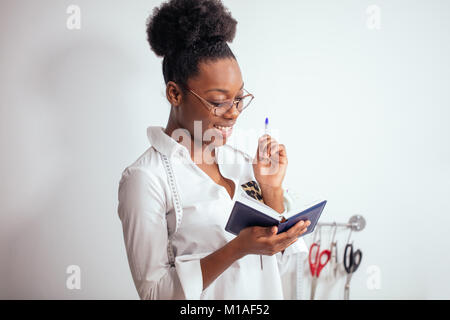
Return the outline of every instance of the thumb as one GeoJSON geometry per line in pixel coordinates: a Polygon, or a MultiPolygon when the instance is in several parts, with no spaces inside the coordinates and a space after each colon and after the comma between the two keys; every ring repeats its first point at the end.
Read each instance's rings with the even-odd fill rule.
{"type": "Polygon", "coordinates": [[[278,230],[278,227],[277,226],[273,226],[268,228],[267,227],[268,233],[268,235],[271,236],[276,234],[278,230]]]}

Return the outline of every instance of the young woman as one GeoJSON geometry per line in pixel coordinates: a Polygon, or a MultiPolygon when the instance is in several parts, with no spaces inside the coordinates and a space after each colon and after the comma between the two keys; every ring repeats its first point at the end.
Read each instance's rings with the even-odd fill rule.
{"type": "Polygon", "coordinates": [[[224,230],[236,195],[240,187],[281,214],[288,209],[287,193],[281,188],[287,165],[286,148],[268,135],[260,137],[254,158],[225,143],[239,116],[254,97],[245,90],[239,66],[227,43],[234,39],[237,22],[219,0],[172,0],[155,8],[147,23],[148,42],[157,56],[163,56],[163,73],[166,86],[166,96],[172,108],[166,127],[153,126],[147,129],[150,146],[138,159],[123,171],[119,187],[119,201],[118,212],[122,223],[128,259],[134,282],[141,299],[284,299],[282,275],[294,261],[297,253],[308,251],[303,241],[297,238],[305,232],[309,222],[300,222],[287,232],[277,234],[277,228],[250,227],[243,230],[236,236],[224,230]],[[266,170],[272,168],[269,175],[266,170]]]}

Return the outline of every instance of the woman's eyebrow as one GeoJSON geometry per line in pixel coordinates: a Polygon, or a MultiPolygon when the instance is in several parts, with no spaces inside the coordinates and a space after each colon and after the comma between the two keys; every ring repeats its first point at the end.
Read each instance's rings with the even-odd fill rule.
{"type": "MultiPolygon", "coordinates": [[[[204,92],[215,91],[217,91],[225,93],[228,93],[228,90],[224,89],[216,88],[212,88],[214,89],[210,89],[204,92]]],[[[240,89],[241,90],[243,89],[244,85],[244,83],[243,83],[240,89]]]]}

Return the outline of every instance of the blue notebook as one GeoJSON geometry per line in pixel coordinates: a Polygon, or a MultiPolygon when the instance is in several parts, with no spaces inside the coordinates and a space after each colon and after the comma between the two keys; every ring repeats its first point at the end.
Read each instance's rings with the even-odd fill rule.
{"type": "Polygon", "coordinates": [[[237,236],[243,228],[254,226],[268,227],[271,226],[278,226],[278,233],[285,232],[298,222],[301,220],[309,220],[311,223],[306,232],[302,236],[313,232],[317,223],[326,204],[327,200],[317,200],[303,207],[295,208],[288,212],[282,215],[268,206],[248,196],[245,192],[241,192],[236,199],[227,223],[225,230],[237,236]]]}

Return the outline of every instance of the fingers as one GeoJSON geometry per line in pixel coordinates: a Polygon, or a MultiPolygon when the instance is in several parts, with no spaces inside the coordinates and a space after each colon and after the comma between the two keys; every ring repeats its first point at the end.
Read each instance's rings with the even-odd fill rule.
{"type": "Polygon", "coordinates": [[[277,226],[268,227],[264,227],[256,226],[255,227],[251,227],[254,234],[257,238],[262,237],[270,237],[274,235],[278,232],[278,230],[277,226]]]}
{"type": "Polygon", "coordinates": [[[286,148],[284,144],[280,144],[279,147],[279,155],[281,159],[286,159],[286,163],[287,161],[287,153],[286,148]]]}
{"type": "Polygon", "coordinates": [[[280,144],[277,142],[272,140],[264,146],[260,153],[261,153],[261,158],[269,158],[272,160],[287,159],[287,155],[286,148],[284,144],[280,144]]]}
{"type": "Polygon", "coordinates": [[[260,162],[264,164],[274,163],[287,164],[288,162],[287,158],[287,154],[285,145],[279,143],[273,138],[270,135],[266,134],[259,138],[256,159],[260,162]]]}
{"type": "Polygon", "coordinates": [[[308,223],[298,223],[291,228],[287,232],[283,232],[277,235],[278,230],[278,226],[266,227],[261,227],[257,226],[244,228],[240,232],[238,236],[240,243],[241,250],[247,254],[254,254],[273,255],[285,249],[295,242],[302,233],[306,231],[307,226],[309,225],[309,220],[308,223]]]}
{"type": "Polygon", "coordinates": [[[279,250],[282,250],[298,240],[299,237],[306,232],[308,227],[311,223],[308,219],[307,221],[300,221],[293,226],[287,231],[279,234],[272,237],[274,242],[278,243],[278,244],[283,248],[279,250]]]}
{"type": "Polygon", "coordinates": [[[285,147],[284,145],[280,145],[277,141],[270,136],[266,134],[259,139],[258,144],[258,160],[265,161],[266,161],[275,154],[280,153],[281,156],[285,155],[285,147]]]}
{"type": "Polygon", "coordinates": [[[264,156],[269,156],[269,157],[273,154],[278,151],[279,145],[279,143],[274,139],[269,136],[270,137],[266,140],[263,140],[263,141],[260,146],[261,151],[264,156]]]}
{"type": "Polygon", "coordinates": [[[285,233],[287,233],[289,237],[298,237],[304,233],[306,232],[308,227],[311,223],[309,220],[303,221],[302,220],[298,222],[285,233]]]}
{"type": "Polygon", "coordinates": [[[266,228],[268,236],[272,236],[277,234],[278,230],[278,227],[276,226],[272,226],[274,227],[270,227],[266,228]]]}
{"type": "Polygon", "coordinates": [[[270,142],[270,136],[268,135],[263,135],[258,141],[257,155],[257,159],[260,161],[265,161],[268,159],[269,155],[267,151],[267,146],[270,142]]]}
{"type": "Polygon", "coordinates": [[[307,231],[308,227],[311,223],[308,219],[307,221],[299,221],[287,231],[281,233],[277,235],[278,229],[277,227],[267,227],[269,228],[257,227],[260,229],[257,229],[260,234],[259,236],[264,244],[264,254],[272,255],[285,249],[298,240],[299,237],[307,231]]]}

